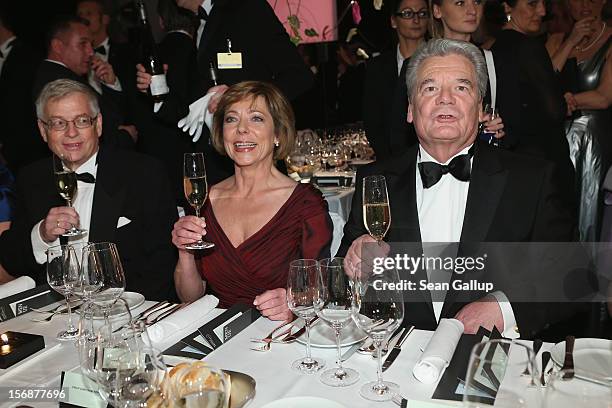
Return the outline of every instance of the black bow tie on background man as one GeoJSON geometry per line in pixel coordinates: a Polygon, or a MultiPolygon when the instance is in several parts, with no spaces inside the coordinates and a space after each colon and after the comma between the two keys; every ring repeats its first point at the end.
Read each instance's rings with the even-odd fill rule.
{"type": "Polygon", "coordinates": [[[76,176],[77,180],[80,181],[87,183],[95,183],[95,177],[90,173],[84,172],[86,173],[77,173],[76,176]]]}
{"type": "Polygon", "coordinates": [[[102,54],[100,55],[105,55],[107,54],[106,49],[102,44],[94,49],[95,53],[102,54]]]}
{"type": "Polygon", "coordinates": [[[446,166],[435,162],[420,162],[418,165],[423,187],[426,189],[436,184],[441,178],[445,174],[449,173],[459,180],[464,182],[470,180],[471,170],[471,159],[473,155],[474,146],[469,149],[468,153],[454,157],[446,166]]]}
{"type": "Polygon", "coordinates": [[[199,6],[198,9],[197,16],[198,16],[200,20],[207,20],[208,18],[208,14],[205,9],[201,6],[199,6]]]}

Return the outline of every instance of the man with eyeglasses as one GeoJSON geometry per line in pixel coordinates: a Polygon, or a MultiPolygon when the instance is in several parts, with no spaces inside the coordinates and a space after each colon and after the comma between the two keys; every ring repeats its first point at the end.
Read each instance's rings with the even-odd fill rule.
{"type": "Polygon", "coordinates": [[[173,272],[176,261],[176,254],[170,242],[170,234],[177,215],[173,197],[166,174],[161,164],[152,158],[125,150],[115,150],[109,147],[100,148],[99,143],[103,127],[103,118],[99,108],[96,95],[89,86],[72,80],[62,79],[51,82],[44,87],[36,103],[39,131],[52,153],[69,160],[71,169],[77,173],[77,193],[72,207],[67,207],[57,191],[54,179],[52,159],[44,159],[23,168],[17,181],[17,198],[16,213],[11,229],[0,236],[0,283],[9,280],[13,277],[26,274],[39,279],[45,276],[40,267],[46,262],[45,250],[66,240],[60,237],[72,226],[78,226],[87,231],[82,236],[70,238],[68,242],[113,242],[117,244],[126,276],[126,289],[142,293],[148,299],[174,299],[173,272]]]}

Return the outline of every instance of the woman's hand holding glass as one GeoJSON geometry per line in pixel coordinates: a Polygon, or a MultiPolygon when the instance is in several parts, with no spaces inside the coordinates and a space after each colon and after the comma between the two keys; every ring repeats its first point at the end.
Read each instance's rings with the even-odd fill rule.
{"type": "Polygon", "coordinates": [[[205,219],[190,215],[188,215],[180,218],[174,225],[172,233],[172,243],[181,251],[187,251],[186,245],[190,244],[200,239],[207,233],[205,219]]]}

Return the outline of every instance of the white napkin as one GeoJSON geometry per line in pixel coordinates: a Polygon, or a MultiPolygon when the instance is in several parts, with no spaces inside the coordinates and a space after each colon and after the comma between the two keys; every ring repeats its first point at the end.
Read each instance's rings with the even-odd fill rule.
{"type": "Polygon", "coordinates": [[[439,324],[431,339],[413,370],[413,374],[418,381],[427,384],[432,384],[438,381],[445,369],[449,364],[452,358],[459,340],[464,330],[463,323],[455,319],[441,319],[439,324]]]}
{"type": "Polygon", "coordinates": [[[0,285],[0,299],[5,298],[10,296],[33,288],[36,286],[34,280],[28,276],[23,276],[8,282],[0,285]]]}
{"type": "Polygon", "coordinates": [[[188,132],[190,136],[193,136],[192,142],[196,142],[200,138],[204,122],[211,131],[212,129],[212,124],[213,114],[208,111],[208,105],[212,97],[217,92],[210,92],[194,102],[189,107],[189,112],[187,116],[178,121],[178,125],[183,131],[188,132]]]}
{"type": "Polygon", "coordinates": [[[206,315],[214,309],[218,305],[219,299],[211,295],[206,295],[196,301],[157,323],[149,327],[147,331],[150,339],[154,345],[161,342],[171,335],[181,331],[195,321],[206,315]]]}

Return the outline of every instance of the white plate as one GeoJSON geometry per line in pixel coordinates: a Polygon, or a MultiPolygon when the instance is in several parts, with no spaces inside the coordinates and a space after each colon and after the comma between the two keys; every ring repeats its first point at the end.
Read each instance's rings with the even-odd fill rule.
{"type": "MultiPolygon", "coordinates": [[[[331,327],[322,321],[319,321],[311,327],[310,332],[311,346],[321,348],[336,348],[335,332],[331,327]]],[[[342,329],[340,339],[341,347],[349,346],[355,344],[364,340],[367,336],[364,332],[357,328],[353,321],[350,320],[349,324],[342,329]]],[[[306,336],[302,335],[296,340],[302,344],[306,344],[306,336]]]]}
{"type": "MultiPolygon", "coordinates": [[[[574,368],[577,375],[581,371],[598,375],[598,376],[612,378],[612,341],[603,339],[591,338],[581,338],[575,340],[574,351],[573,355],[574,359],[574,368]]],[[[562,367],[565,357],[565,341],[555,344],[551,352],[552,359],[558,366],[562,367]]]]}
{"type": "MultiPolygon", "coordinates": [[[[145,302],[145,298],[142,294],[134,292],[124,292],[121,297],[123,299],[126,301],[130,310],[131,311],[141,305],[145,302]]],[[[115,317],[125,315],[126,313],[122,303],[123,302],[117,301],[113,306],[110,311],[110,317],[115,317]]],[[[104,317],[102,310],[99,308],[95,308],[94,319],[103,319],[104,317]]]]}
{"type": "Polygon", "coordinates": [[[320,408],[346,408],[346,406],[337,402],[327,399],[316,397],[296,397],[284,398],[280,400],[274,401],[264,405],[260,408],[311,408],[315,407],[320,408]]]}

